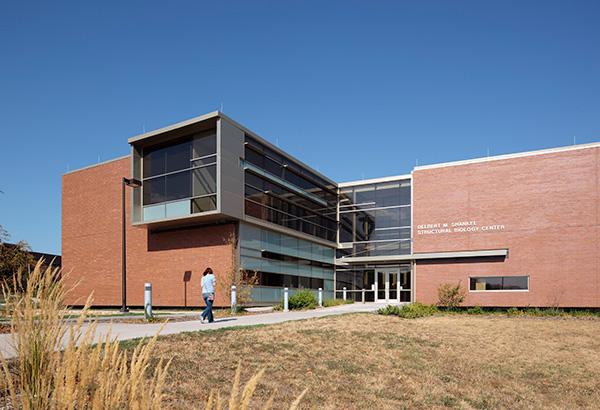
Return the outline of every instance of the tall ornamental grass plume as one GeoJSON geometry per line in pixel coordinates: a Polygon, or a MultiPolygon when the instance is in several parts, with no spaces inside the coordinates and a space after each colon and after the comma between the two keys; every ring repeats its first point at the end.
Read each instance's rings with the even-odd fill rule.
{"type": "Polygon", "coordinates": [[[164,365],[161,358],[151,378],[146,377],[152,352],[158,333],[146,344],[142,341],[129,358],[126,352],[120,350],[116,339],[111,340],[110,331],[94,345],[98,318],[86,323],[92,299],[91,294],[76,322],[66,319],[68,309],[62,304],[66,293],[60,269],[42,269],[40,260],[24,285],[21,287],[21,272],[17,273],[12,286],[5,285],[3,289],[7,313],[12,319],[11,325],[12,345],[15,357],[12,361],[0,355],[0,407],[29,410],[56,409],[157,409],[161,407],[162,389],[170,362],[164,365]]]}
{"type": "MultiPolygon", "coordinates": [[[[251,398],[255,391],[259,381],[264,372],[264,369],[252,376],[246,384],[241,392],[240,391],[241,361],[237,369],[231,394],[228,410],[247,410],[249,406],[251,398]]],[[[216,398],[212,390],[205,406],[205,410],[223,410],[226,403],[218,393],[216,398]]],[[[290,406],[289,410],[297,410],[299,403],[307,392],[306,388],[290,406]]],[[[274,400],[275,392],[274,392],[269,399],[262,410],[266,410],[270,408],[274,400]]]]}

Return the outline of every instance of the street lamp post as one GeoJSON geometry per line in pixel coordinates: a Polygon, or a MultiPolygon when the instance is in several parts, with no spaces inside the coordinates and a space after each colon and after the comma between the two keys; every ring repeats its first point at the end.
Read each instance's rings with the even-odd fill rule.
{"type": "Polygon", "coordinates": [[[142,181],[135,179],[128,179],[123,177],[122,186],[122,306],[120,312],[125,313],[129,312],[126,303],[126,228],[125,195],[125,186],[129,186],[133,188],[142,186],[142,181]]]}

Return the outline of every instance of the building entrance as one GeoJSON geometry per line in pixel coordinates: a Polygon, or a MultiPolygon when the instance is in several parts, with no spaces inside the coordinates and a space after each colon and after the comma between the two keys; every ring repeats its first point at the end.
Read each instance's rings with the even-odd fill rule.
{"type": "Polygon", "coordinates": [[[397,268],[395,269],[380,269],[376,270],[375,281],[375,302],[411,302],[411,291],[410,268],[397,268]]]}

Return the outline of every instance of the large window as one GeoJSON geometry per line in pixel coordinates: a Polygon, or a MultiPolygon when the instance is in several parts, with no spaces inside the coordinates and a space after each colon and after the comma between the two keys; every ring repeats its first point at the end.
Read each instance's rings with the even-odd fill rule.
{"type": "Polygon", "coordinates": [[[355,186],[342,188],[339,203],[339,215],[340,223],[339,242],[347,252],[343,256],[357,257],[411,254],[411,183],[410,179],[355,186]]]}
{"type": "Polygon", "coordinates": [[[499,276],[497,277],[470,277],[470,291],[529,291],[529,276],[499,276]]]}
{"type": "Polygon", "coordinates": [[[264,220],[313,236],[335,242],[337,234],[337,221],[336,217],[337,195],[333,184],[282,155],[251,137],[246,136],[245,157],[239,163],[245,170],[245,214],[257,218],[264,220]]]}
{"type": "Polygon", "coordinates": [[[143,192],[144,220],[159,219],[208,211],[216,209],[216,130],[211,130],[187,137],[173,144],[154,147],[144,150],[143,159],[143,192]]]}
{"type": "Polygon", "coordinates": [[[249,274],[258,273],[258,282],[257,286],[281,288],[285,286],[293,289],[306,288],[315,290],[321,288],[328,292],[329,297],[333,297],[334,275],[334,248],[292,237],[276,232],[240,223],[240,247],[241,265],[249,274]]]}

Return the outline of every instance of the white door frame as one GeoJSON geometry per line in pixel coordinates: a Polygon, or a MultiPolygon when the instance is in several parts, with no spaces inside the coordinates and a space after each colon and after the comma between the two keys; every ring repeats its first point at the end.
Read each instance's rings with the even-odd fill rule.
{"type": "Polygon", "coordinates": [[[400,269],[396,268],[390,269],[375,269],[375,302],[400,302],[400,269]],[[390,273],[396,274],[396,282],[397,286],[396,293],[396,299],[389,299],[390,289],[390,273]],[[379,299],[379,293],[380,289],[384,291],[385,299],[379,299]],[[379,273],[383,273],[384,283],[380,284],[379,281],[379,273]]]}

